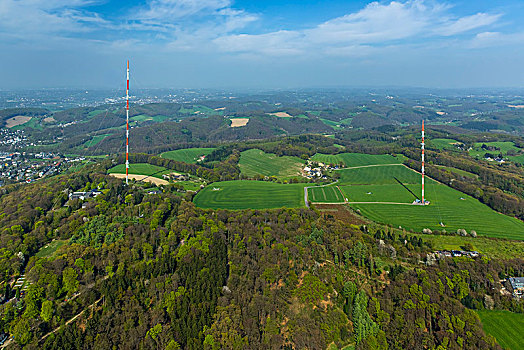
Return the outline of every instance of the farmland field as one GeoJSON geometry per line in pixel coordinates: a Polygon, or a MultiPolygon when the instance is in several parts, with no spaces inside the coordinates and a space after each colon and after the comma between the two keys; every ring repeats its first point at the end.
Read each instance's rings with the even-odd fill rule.
{"type": "Polygon", "coordinates": [[[505,156],[510,149],[517,152],[521,150],[513,144],[515,143],[507,141],[509,142],[495,142],[475,143],[475,147],[468,153],[473,157],[483,157],[485,153],[489,153],[497,155],[501,152],[505,156]],[[500,150],[494,150],[490,151],[482,148],[483,143],[484,145],[494,147],[500,150]]]}
{"type": "Polygon", "coordinates": [[[308,201],[315,203],[339,203],[344,202],[344,198],[339,189],[335,186],[327,186],[323,187],[313,187],[308,189],[308,201]]]}
{"type": "MultiPolygon", "coordinates": [[[[480,235],[519,240],[524,240],[524,223],[517,219],[496,212],[476,199],[442,184],[434,182],[426,182],[426,199],[432,203],[428,206],[383,204],[351,204],[353,208],[359,210],[365,216],[375,221],[390,224],[396,227],[400,226],[420,232],[424,228],[429,228],[433,230],[440,230],[444,229],[449,232],[462,228],[468,231],[474,230],[480,235]],[[440,225],[441,221],[445,226],[440,225]]],[[[421,185],[417,184],[407,185],[417,196],[421,191],[421,185]]],[[[394,202],[400,201],[402,192],[397,193],[387,201],[394,202]]],[[[367,187],[373,193],[380,191],[381,186],[369,185],[367,187]]],[[[343,187],[344,192],[347,187],[343,187]]]]}
{"type": "Polygon", "coordinates": [[[421,181],[420,175],[412,170],[400,164],[397,165],[370,166],[352,169],[342,169],[337,171],[340,175],[340,184],[398,184],[397,179],[403,183],[417,183],[421,181]]]}
{"type": "Polygon", "coordinates": [[[84,147],[88,148],[94,146],[100,142],[105,138],[108,136],[113,135],[111,134],[101,134],[103,135],[98,135],[94,136],[89,140],[84,143],[83,146],[84,147]]]}
{"type": "Polygon", "coordinates": [[[445,149],[452,150],[456,150],[457,148],[452,144],[456,143],[460,143],[459,141],[452,139],[447,139],[441,138],[443,139],[429,139],[428,142],[428,146],[429,148],[433,147],[438,149],[440,150],[445,149]]]}
{"type": "Polygon", "coordinates": [[[286,156],[279,157],[274,154],[264,152],[258,149],[251,149],[241,153],[239,164],[239,166],[243,175],[251,177],[256,175],[269,176],[274,176],[282,178],[296,176],[300,174],[304,161],[296,157],[286,156]]]}
{"type": "Polygon", "coordinates": [[[206,187],[197,194],[194,199],[194,203],[199,207],[203,208],[226,209],[259,209],[287,207],[291,208],[304,206],[304,187],[308,184],[282,184],[260,181],[225,181],[223,182],[215,182],[206,187]]]}
{"type": "Polygon", "coordinates": [[[415,199],[420,198],[420,192],[414,192],[419,190],[419,186],[411,184],[403,184],[410,190],[416,194],[416,197],[400,184],[395,184],[365,185],[352,185],[340,186],[340,188],[349,202],[389,202],[412,203],[415,199]]]}
{"type": "Polygon", "coordinates": [[[520,240],[524,240],[524,223],[517,219],[496,212],[474,198],[426,177],[426,199],[432,203],[428,206],[408,205],[421,196],[420,174],[402,165],[384,165],[382,166],[372,166],[350,169],[342,169],[337,171],[340,175],[339,186],[353,208],[359,210],[361,214],[374,221],[417,231],[427,228],[434,230],[444,230],[451,232],[462,228],[468,231],[475,230],[479,235],[520,240]],[[383,202],[398,203],[404,204],[387,204],[383,202]],[[370,202],[368,203],[350,203],[352,202],[370,202]],[[401,185],[396,179],[403,183],[401,185]]]}
{"type": "Polygon", "coordinates": [[[349,167],[370,165],[385,164],[400,164],[401,162],[399,159],[390,155],[374,155],[355,153],[344,153],[332,155],[317,153],[310,159],[317,162],[322,162],[328,164],[337,164],[342,163],[349,167]]]}
{"type": "Polygon", "coordinates": [[[197,163],[200,156],[209,154],[216,149],[214,148],[190,148],[186,149],[181,149],[162,153],[160,157],[173,160],[188,163],[197,163]]]}
{"type": "Polygon", "coordinates": [[[506,349],[515,350],[520,350],[524,349],[524,314],[514,313],[508,311],[488,310],[481,310],[477,311],[480,316],[483,328],[485,332],[494,336],[499,344],[506,349]]]}
{"type": "MultiPolygon", "coordinates": [[[[130,174],[143,175],[150,176],[162,179],[162,175],[172,173],[172,171],[162,167],[146,163],[138,163],[134,164],[130,164],[129,173],[130,174]]],[[[120,164],[108,170],[108,173],[125,174],[126,172],[125,164],[120,164]]]]}

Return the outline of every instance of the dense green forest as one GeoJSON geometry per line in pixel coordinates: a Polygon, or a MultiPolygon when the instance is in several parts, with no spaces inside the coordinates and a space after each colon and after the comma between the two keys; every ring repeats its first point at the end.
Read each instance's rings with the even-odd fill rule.
{"type": "MultiPolygon", "coordinates": [[[[198,209],[191,202],[191,195],[170,184],[159,194],[149,194],[149,185],[141,183],[124,186],[122,181],[105,175],[112,162],[104,161],[83,168],[73,175],[63,175],[32,185],[3,187],[0,199],[0,224],[3,229],[0,242],[3,289],[8,301],[1,305],[0,328],[15,337],[9,348],[44,349],[133,348],[152,349],[324,349],[333,344],[340,347],[353,343],[358,349],[501,349],[492,337],[484,333],[475,309],[494,308],[523,312],[523,304],[500,293],[499,278],[524,273],[524,261],[494,260],[488,257],[444,259],[434,266],[423,263],[432,245],[400,230],[369,223],[365,224],[348,212],[346,221],[317,210],[301,209],[250,210],[236,211],[198,209]],[[103,193],[87,202],[67,201],[68,191],[98,189],[103,193]],[[10,288],[22,273],[26,280],[24,288],[10,288]]],[[[215,168],[154,158],[210,179],[219,179],[234,170],[239,152],[235,149],[215,168]]]]}

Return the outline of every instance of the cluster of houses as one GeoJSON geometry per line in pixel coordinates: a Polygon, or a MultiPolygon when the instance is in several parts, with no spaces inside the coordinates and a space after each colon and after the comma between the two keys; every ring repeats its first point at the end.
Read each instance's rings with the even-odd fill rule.
{"type": "Polygon", "coordinates": [[[23,152],[0,152],[0,184],[7,180],[14,182],[31,182],[38,179],[58,174],[69,167],[72,163],[83,160],[85,158],[62,158],[57,154],[46,152],[35,153],[23,152]]]}
{"type": "Polygon", "coordinates": [[[12,149],[18,149],[27,146],[27,138],[25,135],[23,130],[14,130],[3,128],[0,131],[0,146],[6,146],[12,149]]]}
{"type": "Polygon", "coordinates": [[[435,252],[436,256],[440,258],[449,257],[466,257],[475,258],[479,256],[479,252],[475,251],[454,250],[445,250],[441,251],[437,251],[435,252]]]}
{"type": "Polygon", "coordinates": [[[318,162],[308,161],[306,165],[303,169],[302,175],[308,179],[317,178],[327,179],[327,175],[324,175],[325,171],[334,170],[340,169],[339,165],[333,165],[325,164],[321,162],[318,162]]]}

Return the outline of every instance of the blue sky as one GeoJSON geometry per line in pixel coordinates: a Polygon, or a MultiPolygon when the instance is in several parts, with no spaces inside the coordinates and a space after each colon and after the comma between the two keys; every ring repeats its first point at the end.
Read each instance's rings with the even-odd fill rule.
{"type": "Polygon", "coordinates": [[[0,88],[79,87],[117,88],[121,85],[126,59],[131,60],[132,86],[140,88],[152,87],[195,88],[282,88],[356,86],[486,87],[524,87],[524,2],[520,0],[494,1],[481,0],[461,1],[418,0],[378,1],[351,1],[283,0],[279,1],[217,0],[0,0],[0,88]]]}

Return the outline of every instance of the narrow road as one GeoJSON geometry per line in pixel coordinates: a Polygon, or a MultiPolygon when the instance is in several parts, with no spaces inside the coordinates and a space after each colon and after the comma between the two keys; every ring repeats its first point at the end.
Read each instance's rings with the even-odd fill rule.
{"type": "MultiPolygon", "coordinates": [[[[83,310],[79,313],[73,317],[64,324],[65,327],[74,321],[84,313],[87,309],[92,308],[104,298],[102,297],[96,301],[92,304],[88,306],[83,310]]],[[[41,338],[40,337],[40,342],[44,340],[50,335],[55,333],[62,328],[62,325],[61,325],[45,335],[41,338]]]]}

